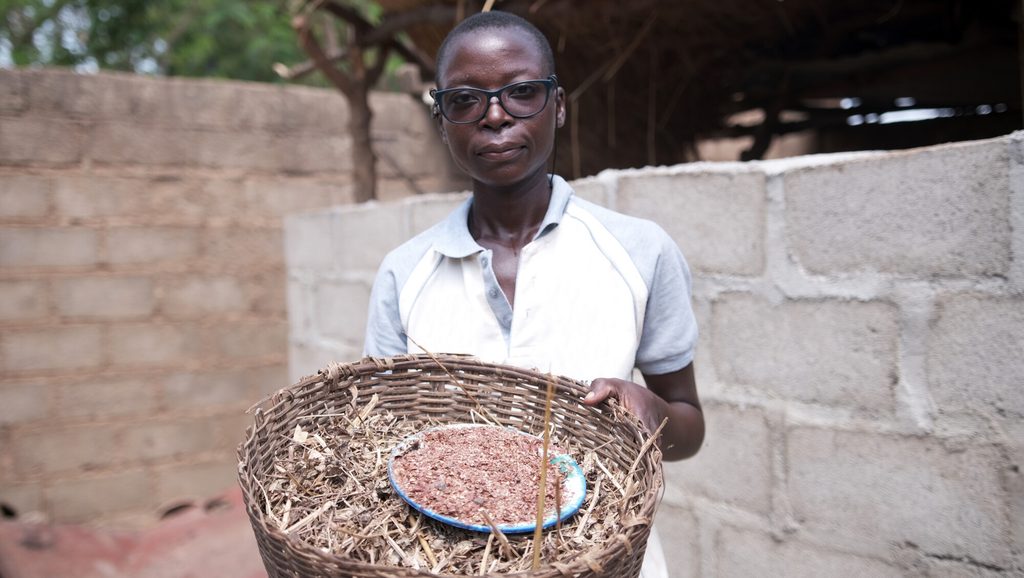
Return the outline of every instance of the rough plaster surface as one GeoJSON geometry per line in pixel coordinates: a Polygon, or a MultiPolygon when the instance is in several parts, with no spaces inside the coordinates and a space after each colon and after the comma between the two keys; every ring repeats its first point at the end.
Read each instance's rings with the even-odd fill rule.
{"type": "Polygon", "coordinates": [[[883,158],[861,159],[794,171],[785,176],[787,211],[792,248],[799,262],[813,273],[837,273],[860,270],[874,270],[903,275],[1006,275],[1010,261],[1009,183],[1007,149],[1003,140],[998,147],[989,142],[961,144],[908,153],[895,153],[883,158]]]}

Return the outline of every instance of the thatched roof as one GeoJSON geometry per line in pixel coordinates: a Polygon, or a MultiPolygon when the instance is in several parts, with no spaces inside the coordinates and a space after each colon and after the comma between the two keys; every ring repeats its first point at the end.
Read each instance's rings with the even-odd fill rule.
{"type": "MultiPolygon", "coordinates": [[[[1021,126],[1020,68],[1017,43],[1020,3],[1009,0],[862,0],[854,3],[829,0],[641,0],[629,2],[597,0],[498,0],[493,7],[526,16],[547,34],[555,50],[559,77],[571,96],[570,125],[559,144],[559,168],[572,176],[591,174],[603,168],[675,163],[696,158],[696,140],[746,134],[755,137],[747,156],[759,158],[772,137],[798,130],[816,130],[819,149],[892,148],[1006,133],[1021,126]],[[906,123],[902,128],[875,123],[881,114],[903,108],[939,108],[944,116],[928,123],[906,123]],[[736,113],[756,110],[764,122],[742,127],[732,122],[736,113]]],[[[419,22],[407,30],[411,40],[431,56],[459,16],[479,11],[485,2],[466,0],[382,0],[387,14],[405,13],[419,22]]]]}

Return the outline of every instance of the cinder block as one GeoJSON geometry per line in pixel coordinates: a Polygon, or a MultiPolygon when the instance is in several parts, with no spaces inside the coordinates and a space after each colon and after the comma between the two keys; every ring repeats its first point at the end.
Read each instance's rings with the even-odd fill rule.
{"type": "Polygon", "coordinates": [[[408,202],[408,209],[410,217],[411,229],[408,236],[410,238],[444,220],[447,216],[464,202],[469,195],[465,193],[454,193],[425,196],[412,199],[408,202]]]}
{"type": "MultiPolygon", "coordinates": [[[[410,179],[405,179],[390,175],[379,174],[377,183],[375,200],[379,202],[394,202],[399,201],[422,194],[427,194],[436,189],[422,188],[431,186],[427,179],[422,177],[414,177],[410,179]]],[[[346,204],[355,204],[354,195],[356,191],[352,190],[353,199],[346,204]]]]}
{"type": "Polygon", "coordinates": [[[243,183],[244,213],[255,216],[276,217],[328,207],[349,202],[351,198],[348,184],[339,181],[317,180],[298,178],[285,179],[281,178],[249,178],[243,183]]]}
{"type": "MultiPolygon", "coordinates": [[[[164,408],[172,412],[207,410],[219,407],[246,409],[260,399],[261,386],[266,378],[265,369],[259,368],[240,367],[235,369],[211,370],[177,373],[166,378],[164,382],[164,408]]],[[[288,384],[280,383],[278,388],[288,384]]]]}
{"type": "Polygon", "coordinates": [[[149,206],[150,198],[147,181],[143,179],[99,176],[95,175],[73,175],[58,177],[55,188],[55,206],[58,216],[68,218],[129,217],[146,214],[151,211],[149,206]]]}
{"type": "Polygon", "coordinates": [[[436,122],[430,117],[430,107],[421,101],[417,101],[406,94],[390,92],[377,91],[370,94],[370,105],[374,113],[373,132],[418,136],[432,133],[437,135],[438,131],[436,122]]]}
{"type": "Polygon", "coordinates": [[[131,462],[150,462],[175,457],[181,457],[221,450],[224,442],[216,436],[216,420],[209,418],[187,419],[179,418],[172,421],[152,421],[124,428],[122,446],[125,459],[131,462]]]}
{"type": "Polygon", "coordinates": [[[724,502],[765,516],[771,509],[772,467],[773,452],[770,427],[762,411],[751,408],[742,408],[709,401],[704,406],[706,433],[704,445],[696,456],[688,460],[664,463],[666,487],[663,503],[682,505],[693,497],[703,497],[716,502],[724,502]]]}
{"type": "Polygon", "coordinates": [[[106,379],[100,378],[84,382],[62,384],[56,388],[57,392],[54,413],[58,418],[113,418],[126,416],[151,414],[158,408],[159,394],[157,379],[144,377],[134,378],[111,377],[106,379]]]}
{"type": "Polygon", "coordinates": [[[1006,420],[1005,435],[1009,442],[1008,447],[1009,462],[1003,473],[1003,483],[1009,497],[1008,517],[1010,522],[1012,542],[1019,545],[1024,543],[1024,422],[1018,418],[1011,418],[1006,420]]]}
{"type": "MultiPolygon", "coordinates": [[[[26,514],[37,512],[42,512],[44,505],[41,486],[37,483],[5,483],[0,486],[0,504],[4,509],[13,513],[15,523],[20,519],[28,520],[26,514]]],[[[0,82],[4,81],[0,76],[0,82]]]]}
{"type": "Polygon", "coordinates": [[[210,315],[221,315],[248,311],[252,305],[253,292],[256,288],[247,287],[245,279],[227,276],[207,276],[187,275],[168,279],[161,292],[161,313],[171,319],[206,317],[210,315]]]}
{"type": "Polygon", "coordinates": [[[15,469],[22,475],[41,473],[45,474],[77,472],[93,470],[111,465],[119,459],[117,450],[118,426],[105,424],[65,428],[47,428],[32,435],[16,436],[12,439],[12,451],[15,461],[15,469]]]}
{"type": "MultiPolygon", "coordinates": [[[[300,86],[286,86],[282,88],[285,94],[281,112],[284,118],[284,130],[296,134],[344,135],[349,133],[349,106],[346,98],[338,90],[300,86]]],[[[373,96],[377,93],[371,93],[371,108],[373,96]]]]}
{"type": "Polygon", "coordinates": [[[231,411],[231,412],[217,416],[215,422],[219,438],[224,440],[221,449],[221,453],[228,459],[236,458],[237,452],[237,446],[246,439],[246,430],[254,424],[254,417],[241,411],[231,411]]]}
{"type": "Polygon", "coordinates": [[[997,447],[979,444],[967,448],[945,449],[940,440],[870,433],[836,431],[808,427],[791,429],[788,438],[788,493],[795,517],[808,532],[830,535],[873,546],[876,555],[883,557],[894,544],[912,543],[931,555],[950,559],[964,557],[987,564],[1007,566],[1010,555],[1006,497],[1000,481],[1000,472],[1005,466],[997,447]]]}
{"type": "Polygon", "coordinates": [[[224,322],[208,329],[213,347],[214,354],[224,359],[237,361],[248,360],[284,360],[287,350],[287,323],[283,320],[261,320],[253,321],[224,322]]]}
{"type": "Polygon", "coordinates": [[[249,407],[265,397],[293,383],[289,376],[287,363],[274,363],[274,364],[251,367],[249,371],[251,374],[249,381],[250,386],[255,386],[254,390],[255,394],[247,407],[249,407]]]}
{"type": "Polygon", "coordinates": [[[282,149],[279,142],[280,136],[258,132],[245,132],[241,133],[224,130],[207,130],[193,132],[195,151],[191,161],[198,166],[219,169],[258,169],[272,171],[279,171],[288,167],[288,161],[281,157],[289,152],[282,149]]]}
{"type": "Polygon", "coordinates": [[[202,79],[168,78],[163,80],[161,93],[150,95],[147,106],[154,115],[151,122],[193,128],[222,129],[248,131],[259,129],[277,130],[282,127],[281,109],[285,97],[280,88],[266,84],[232,81],[221,79],[202,79]]]}
{"type": "Polygon", "coordinates": [[[824,576],[870,576],[874,578],[892,577],[897,578],[904,575],[900,569],[881,560],[839,552],[832,551],[791,540],[777,541],[766,533],[724,526],[716,538],[716,556],[719,566],[719,576],[784,576],[788,578],[816,578],[824,576]]]}
{"type": "Polygon", "coordinates": [[[293,339],[298,338],[307,339],[313,337],[313,287],[289,274],[287,285],[287,315],[289,322],[289,336],[293,339]]]}
{"type": "Polygon", "coordinates": [[[196,326],[185,324],[152,324],[133,323],[116,325],[109,327],[110,353],[111,362],[116,365],[125,366],[154,365],[172,365],[188,362],[194,362],[208,356],[196,326]]]}
{"type": "Polygon", "coordinates": [[[157,501],[162,504],[171,504],[185,500],[199,500],[201,505],[205,500],[217,495],[237,483],[237,464],[235,460],[223,460],[215,462],[189,463],[158,468],[155,472],[157,501]]]}
{"type": "Polygon", "coordinates": [[[286,299],[285,295],[286,287],[286,278],[278,268],[246,278],[247,287],[252,293],[252,304],[251,311],[255,314],[262,316],[269,316],[283,319],[287,316],[286,299]]]}
{"type": "Polygon", "coordinates": [[[461,175],[451,174],[442,167],[435,167],[434,173],[415,177],[411,180],[392,177],[381,177],[378,182],[377,193],[377,200],[382,203],[399,201],[411,198],[428,198],[435,195],[459,195],[464,198],[468,196],[468,192],[472,185],[461,175]]]}
{"type": "Polygon", "coordinates": [[[79,162],[83,154],[84,130],[81,124],[68,120],[26,116],[22,117],[3,117],[0,121],[0,165],[24,164],[39,165],[65,165],[79,162]]]}
{"type": "Polygon", "coordinates": [[[118,513],[153,507],[153,482],[145,471],[134,470],[67,480],[49,488],[45,494],[58,522],[89,522],[101,517],[107,517],[118,513]]]}
{"type": "Polygon", "coordinates": [[[12,425],[40,420],[51,416],[52,388],[46,383],[34,382],[32,383],[15,383],[0,385],[0,426],[12,425]]]}
{"type": "Polygon", "coordinates": [[[351,152],[353,146],[351,138],[347,131],[338,135],[327,135],[312,139],[308,134],[284,135],[273,138],[273,148],[270,152],[274,161],[274,167],[281,172],[301,174],[322,173],[336,173],[349,174],[352,169],[353,163],[351,152]]]}
{"type": "Polygon", "coordinates": [[[54,295],[57,308],[62,316],[77,318],[127,318],[147,316],[154,311],[154,295],[152,279],[140,277],[79,277],[58,280],[54,281],[54,295]]]}
{"type": "Polygon", "coordinates": [[[352,282],[321,282],[315,287],[314,318],[317,335],[331,339],[346,341],[361,347],[365,336],[368,304],[370,295],[370,287],[364,283],[352,282]]]}
{"type": "Polygon", "coordinates": [[[119,265],[144,264],[149,265],[164,264],[172,262],[190,262],[195,260],[200,253],[201,239],[199,229],[184,227],[119,227],[110,229],[107,233],[106,259],[110,264],[119,265]]]}
{"type": "Polygon", "coordinates": [[[656,221],[673,237],[694,269],[702,272],[737,275],[759,275],[764,269],[764,246],[766,201],[765,176],[760,172],[732,171],[675,174],[677,175],[636,173],[619,176],[616,208],[622,212],[656,221]]]}
{"type": "Polygon", "coordinates": [[[1024,415],[1024,338],[1024,298],[997,298],[968,294],[945,295],[937,304],[936,320],[931,327],[927,358],[928,379],[933,398],[942,412],[955,412],[969,408],[1012,413],[1019,417],[1024,415]]]}
{"type": "Polygon", "coordinates": [[[909,275],[1004,275],[1010,264],[1009,166],[1005,139],[937,147],[858,160],[851,160],[789,172],[784,176],[788,237],[793,254],[802,266],[814,273],[837,273],[872,270],[909,275]]]}
{"type": "Polygon", "coordinates": [[[52,178],[30,175],[9,174],[0,176],[0,219],[40,219],[48,216],[50,210],[52,191],[54,187],[52,178]]]}
{"type": "Polygon", "coordinates": [[[88,155],[91,160],[98,164],[138,165],[155,166],[188,166],[193,164],[208,135],[201,131],[146,124],[129,124],[113,122],[105,122],[94,127],[88,155]]]}
{"type": "Polygon", "coordinates": [[[7,329],[0,336],[1,358],[5,371],[37,371],[83,369],[101,366],[103,359],[102,328],[95,326],[80,325],[82,326],[65,326],[37,329],[7,329]]]}
{"type": "Polygon", "coordinates": [[[289,383],[295,383],[305,376],[314,375],[321,369],[326,368],[330,362],[344,363],[362,359],[362,347],[351,346],[347,347],[335,344],[331,345],[321,342],[307,341],[297,342],[293,341],[289,345],[288,371],[289,377],[289,383]]]}
{"type": "Polygon", "coordinates": [[[889,415],[894,409],[894,388],[897,381],[898,311],[892,304],[885,302],[863,302],[832,300],[808,301],[787,301],[777,305],[752,297],[739,294],[729,294],[713,304],[712,352],[718,377],[724,382],[748,386],[767,396],[846,407],[889,415]]]}
{"type": "Polygon", "coordinates": [[[1020,574],[1020,570],[1015,568],[1007,569],[988,567],[974,563],[967,559],[961,560],[942,560],[922,555],[920,560],[914,568],[917,576],[926,576],[930,578],[1002,578],[1008,575],[1020,574]]]}
{"type": "Polygon", "coordinates": [[[305,214],[291,215],[284,219],[284,236],[285,256],[287,267],[290,272],[303,269],[318,270],[330,269],[334,258],[331,233],[336,211],[330,209],[305,214]]]}
{"type": "MultiPolygon", "coordinates": [[[[450,152],[441,140],[437,128],[430,125],[427,130],[421,132],[410,128],[402,131],[382,133],[375,128],[373,137],[379,161],[379,172],[380,176],[409,179],[437,173],[439,167],[445,167],[450,161],[450,152]]],[[[408,103],[403,103],[406,112],[410,111],[408,103]]],[[[399,112],[396,117],[411,116],[399,112]]]]}
{"type": "Polygon", "coordinates": [[[610,192],[607,187],[605,181],[594,177],[575,180],[569,183],[573,189],[575,196],[602,206],[611,208],[610,196],[610,192]]]}
{"type": "Polygon", "coordinates": [[[361,206],[343,207],[335,213],[332,228],[334,263],[335,268],[340,271],[360,271],[374,273],[385,255],[407,238],[402,205],[397,203],[378,204],[370,203],[361,206]]]}
{"type": "MultiPolygon", "coordinates": [[[[118,121],[131,118],[138,104],[141,87],[152,86],[155,79],[133,74],[110,72],[86,75],[62,71],[57,76],[46,71],[45,75],[58,82],[60,88],[52,91],[51,97],[60,98],[55,109],[69,116],[89,119],[95,121],[118,121]]],[[[33,107],[43,92],[51,92],[45,84],[38,86],[34,84],[32,97],[33,107]]]]}
{"type": "Polygon", "coordinates": [[[0,281],[0,321],[20,321],[43,318],[48,315],[49,302],[47,285],[45,281],[29,280],[12,280],[8,281],[0,281]]]}
{"type": "Polygon", "coordinates": [[[89,119],[93,121],[121,120],[130,117],[137,103],[138,86],[153,83],[145,80],[141,75],[107,72],[96,74],[78,74],[69,69],[50,68],[30,72],[26,77],[29,105],[33,114],[43,116],[89,119]]]}
{"type": "Polygon", "coordinates": [[[282,230],[276,227],[248,228],[229,227],[231,228],[210,228],[206,230],[206,261],[222,271],[255,270],[264,270],[281,267],[284,263],[283,238],[282,230]]]}
{"type": "Polygon", "coordinates": [[[0,114],[9,115],[16,115],[24,111],[27,107],[27,103],[26,92],[27,88],[24,79],[25,73],[17,69],[2,69],[0,72],[0,114]]]}
{"type": "MultiPolygon", "coordinates": [[[[285,129],[289,132],[300,134],[348,134],[348,99],[339,91],[332,88],[317,88],[306,86],[286,86],[285,104],[281,111],[286,124],[285,129]]],[[[371,103],[377,92],[371,92],[371,103]]]]}
{"type": "Polygon", "coordinates": [[[677,507],[670,504],[662,504],[658,509],[655,519],[654,532],[658,535],[671,576],[675,578],[697,577],[701,575],[700,535],[697,519],[689,509],[677,507]]]}
{"type": "Polygon", "coordinates": [[[98,261],[97,232],[91,229],[75,227],[62,228],[0,228],[0,267],[69,267],[93,265],[98,261]]]}
{"type": "Polygon", "coordinates": [[[173,216],[179,223],[197,226],[226,218],[237,219],[244,204],[242,189],[242,178],[226,171],[224,172],[190,172],[186,178],[176,172],[158,175],[146,181],[144,191],[153,214],[161,216],[173,216]]]}
{"type": "Polygon", "coordinates": [[[25,71],[23,75],[25,83],[26,99],[32,115],[51,118],[71,116],[72,111],[68,105],[71,100],[76,98],[80,82],[72,71],[66,69],[53,68],[46,70],[25,71]]]}

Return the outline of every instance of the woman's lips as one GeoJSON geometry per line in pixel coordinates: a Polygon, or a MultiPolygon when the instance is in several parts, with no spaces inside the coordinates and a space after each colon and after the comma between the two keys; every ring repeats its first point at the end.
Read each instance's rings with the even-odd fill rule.
{"type": "Polygon", "coordinates": [[[501,144],[499,145],[493,145],[482,148],[477,154],[487,160],[507,160],[513,158],[526,148],[520,145],[508,144],[501,144]]]}

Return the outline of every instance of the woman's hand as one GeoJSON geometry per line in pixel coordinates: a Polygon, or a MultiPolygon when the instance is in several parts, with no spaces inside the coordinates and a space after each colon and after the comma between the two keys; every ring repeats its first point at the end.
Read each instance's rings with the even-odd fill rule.
{"type": "Polygon", "coordinates": [[[657,375],[643,375],[648,387],[626,380],[611,378],[599,378],[592,381],[590,390],[582,402],[587,405],[596,405],[610,397],[617,399],[623,407],[633,414],[653,433],[665,418],[669,420],[661,434],[659,444],[666,462],[690,457],[698,451],[703,441],[705,426],[694,380],[692,363],[684,368],[672,373],[657,375]]]}
{"type": "Polygon", "coordinates": [[[655,432],[668,413],[667,403],[645,387],[630,381],[614,378],[599,378],[592,381],[590,390],[583,400],[586,405],[596,405],[610,397],[618,400],[623,407],[639,419],[647,428],[650,433],[655,432]]]}

